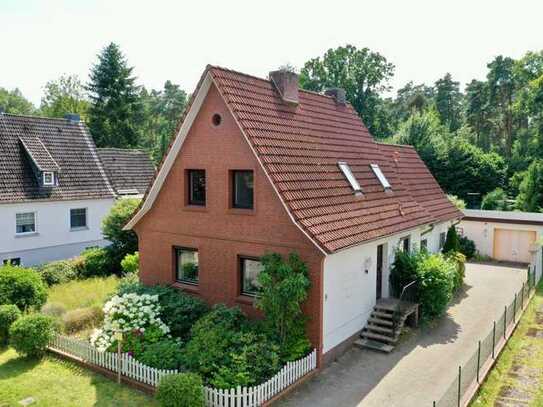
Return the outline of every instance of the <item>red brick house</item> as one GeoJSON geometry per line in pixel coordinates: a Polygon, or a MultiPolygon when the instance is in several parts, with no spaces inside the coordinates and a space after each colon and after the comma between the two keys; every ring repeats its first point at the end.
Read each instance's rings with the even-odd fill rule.
{"type": "Polygon", "coordinates": [[[297,252],[309,267],[312,287],[304,310],[309,317],[308,335],[319,352],[319,360],[329,359],[350,344],[364,326],[377,299],[388,296],[388,270],[396,249],[423,245],[432,251],[438,250],[449,225],[462,214],[451,204],[412,147],[378,144],[372,137],[340,89],[329,90],[325,95],[298,89],[298,76],[292,72],[274,71],[267,80],[209,65],[204,72],[170,148],[139,210],[125,228],[134,229],[139,238],[141,279],[145,284],[168,283],[201,297],[209,302],[238,305],[249,315],[258,315],[253,307],[255,278],[259,270],[258,257],[269,251],[282,253],[297,252]]]}

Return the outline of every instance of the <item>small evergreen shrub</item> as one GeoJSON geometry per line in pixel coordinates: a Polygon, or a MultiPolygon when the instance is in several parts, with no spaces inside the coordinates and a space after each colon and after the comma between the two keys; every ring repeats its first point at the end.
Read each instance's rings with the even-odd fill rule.
{"type": "Polygon", "coordinates": [[[442,251],[443,255],[451,252],[459,252],[460,250],[460,243],[458,234],[456,230],[455,226],[452,226],[448,229],[445,242],[442,251]]]}
{"type": "Polygon", "coordinates": [[[59,303],[52,302],[48,302],[42,307],[41,312],[42,314],[57,318],[61,317],[65,312],[66,314],[66,308],[63,304],[59,303]]]}
{"type": "Polygon", "coordinates": [[[16,320],[20,318],[22,314],[18,307],[12,304],[5,304],[0,306],[0,346],[8,343],[9,335],[9,330],[11,326],[16,320]]]}
{"type": "Polygon", "coordinates": [[[204,405],[203,388],[202,379],[197,374],[191,373],[182,373],[163,377],[160,381],[157,390],[156,397],[161,407],[200,407],[204,405]]]}
{"type": "Polygon", "coordinates": [[[101,308],[97,306],[93,306],[95,307],[79,308],[66,312],[62,317],[62,323],[66,333],[71,334],[90,328],[98,326],[104,320],[104,314],[101,308]]]}
{"type": "Polygon", "coordinates": [[[134,252],[136,253],[126,255],[121,262],[121,267],[124,275],[136,275],[139,271],[139,252],[134,252]]]}
{"type": "Polygon", "coordinates": [[[19,353],[26,356],[35,357],[40,357],[45,353],[47,346],[53,338],[57,330],[56,324],[53,318],[39,314],[32,314],[22,317],[15,321],[11,326],[9,331],[10,345],[19,353]]]}
{"type": "Polygon", "coordinates": [[[452,296],[456,271],[456,264],[452,261],[439,254],[434,254],[423,258],[417,266],[418,286],[418,296],[421,309],[422,317],[426,319],[432,319],[443,314],[452,296]]]}
{"type": "Polygon", "coordinates": [[[160,369],[180,369],[182,365],[181,360],[182,344],[179,340],[171,339],[164,339],[157,342],[146,345],[141,353],[138,357],[138,360],[148,366],[160,369]]]}
{"type": "Polygon", "coordinates": [[[89,248],[82,252],[79,259],[77,268],[78,277],[80,278],[101,277],[113,274],[113,266],[109,251],[107,248],[89,248]]]}
{"type": "Polygon", "coordinates": [[[77,277],[77,271],[75,267],[74,261],[70,259],[71,260],[61,260],[48,263],[43,265],[38,268],[39,273],[48,286],[51,286],[57,284],[65,283],[74,279],[77,277]]]}
{"type": "Polygon", "coordinates": [[[466,256],[459,252],[454,252],[447,256],[450,260],[454,262],[456,266],[453,281],[453,292],[458,291],[462,287],[464,283],[465,273],[465,268],[466,256]]]}
{"type": "Polygon", "coordinates": [[[395,258],[391,268],[389,279],[391,289],[394,296],[399,297],[403,288],[408,284],[418,279],[417,274],[417,268],[418,264],[426,255],[425,251],[417,252],[404,252],[398,249],[395,254],[395,258]]]}
{"type": "Polygon", "coordinates": [[[47,299],[47,289],[45,284],[39,274],[33,269],[9,265],[0,266],[0,304],[15,304],[20,310],[25,311],[31,308],[38,310],[44,305],[47,299]]]}
{"type": "Polygon", "coordinates": [[[459,239],[460,249],[459,251],[466,256],[467,259],[471,259],[475,257],[477,251],[476,250],[476,246],[473,240],[471,240],[464,236],[460,236],[459,239]]]}

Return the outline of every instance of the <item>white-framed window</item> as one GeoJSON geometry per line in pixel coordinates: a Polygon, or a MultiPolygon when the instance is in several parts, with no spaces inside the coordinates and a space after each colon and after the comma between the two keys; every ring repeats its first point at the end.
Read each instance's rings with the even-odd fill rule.
{"type": "Polygon", "coordinates": [[[411,248],[410,247],[410,236],[407,236],[400,239],[399,249],[403,252],[405,253],[409,253],[411,248]]]}
{"type": "Polygon", "coordinates": [[[46,186],[54,186],[55,181],[54,176],[54,172],[43,172],[43,185],[46,186]]]}
{"type": "Polygon", "coordinates": [[[439,247],[440,251],[444,247],[446,239],[446,232],[441,232],[439,236],[439,247]]]}
{"type": "Polygon", "coordinates": [[[345,176],[349,183],[356,195],[357,194],[361,194],[362,190],[360,185],[352,172],[350,167],[346,162],[340,161],[338,165],[344,176],[345,176]]]}
{"type": "Polygon", "coordinates": [[[75,209],[70,209],[70,229],[74,230],[85,228],[87,228],[87,208],[73,208],[75,209]]]}
{"type": "Polygon", "coordinates": [[[420,249],[426,251],[428,250],[428,240],[425,238],[421,240],[420,245],[420,249]]]}
{"type": "Polygon", "coordinates": [[[370,166],[372,170],[378,179],[385,190],[389,190],[391,189],[391,185],[380,168],[378,164],[370,164],[370,166]]]}
{"type": "Polygon", "coordinates": [[[36,233],[36,212],[26,212],[24,213],[16,213],[16,234],[21,234],[36,233]]]}

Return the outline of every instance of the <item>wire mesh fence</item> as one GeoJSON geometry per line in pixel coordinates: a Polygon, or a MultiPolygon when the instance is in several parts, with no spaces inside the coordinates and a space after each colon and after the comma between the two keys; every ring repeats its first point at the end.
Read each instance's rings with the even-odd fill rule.
{"type": "Polygon", "coordinates": [[[527,305],[530,294],[535,288],[536,282],[536,277],[535,268],[529,268],[527,280],[516,294],[510,304],[504,307],[502,314],[497,321],[494,321],[488,333],[478,343],[474,344],[475,348],[474,352],[468,360],[462,365],[458,367],[458,371],[453,381],[439,400],[433,402],[433,407],[460,407],[465,396],[468,390],[474,383],[478,383],[483,379],[481,370],[489,360],[496,358],[498,353],[497,349],[503,341],[507,339],[507,335],[510,331],[520,316],[523,310],[525,305],[527,305]]]}

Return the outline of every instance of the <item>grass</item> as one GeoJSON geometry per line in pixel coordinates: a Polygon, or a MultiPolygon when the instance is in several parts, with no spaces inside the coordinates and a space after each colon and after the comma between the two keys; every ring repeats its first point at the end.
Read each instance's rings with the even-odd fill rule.
{"type": "Polygon", "coordinates": [[[97,277],[84,280],[74,280],[67,283],[53,286],[49,289],[48,298],[48,303],[56,303],[61,304],[68,310],[93,306],[102,306],[108,296],[112,294],[116,289],[119,283],[119,278],[115,276],[111,276],[106,278],[101,278],[97,277]]]}
{"type": "Polygon", "coordinates": [[[538,319],[538,312],[543,306],[543,283],[540,283],[532,301],[523,315],[515,332],[500,355],[497,362],[484,383],[471,406],[484,407],[494,406],[502,390],[508,388],[531,394],[530,406],[543,406],[543,400],[543,354],[543,339],[528,334],[530,329],[537,329],[543,331],[543,320],[541,312],[538,319]],[[513,368],[518,366],[536,373],[535,378],[535,384],[522,375],[511,374],[513,368]]]}
{"type": "Polygon", "coordinates": [[[151,397],[124,385],[120,386],[113,381],[66,361],[47,356],[40,360],[29,359],[18,356],[12,348],[0,348],[0,407],[20,407],[19,401],[32,396],[36,401],[35,405],[41,407],[51,407],[94,406],[98,407],[115,406],[158,406],[157,402],[151,397]]]}

